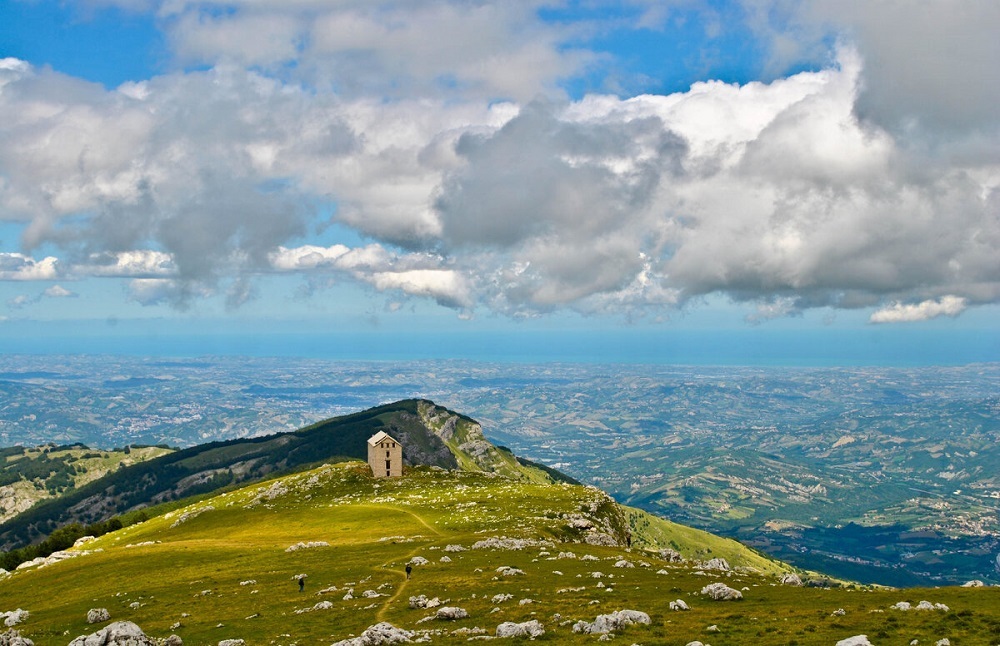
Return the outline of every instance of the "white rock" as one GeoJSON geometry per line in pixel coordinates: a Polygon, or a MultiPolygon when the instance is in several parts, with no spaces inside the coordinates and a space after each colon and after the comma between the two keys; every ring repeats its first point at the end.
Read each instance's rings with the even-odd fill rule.
{"type": "Polygon", "coordinates": [[[937,641],[934,646],[950,646],[950,640],[947,638],[941,638],[943,639],[937,641]]]}
{"type": "Polygon", "coordinates": [[[34,646],[34,642],[28,638],[24,637],[15,628],[10,628],[5,632],[0,634],[0,646],[34,646]]]}
{"type": "Polygon", "coordinates": [[[413,632],[398,628],[387,622],[381,622],[366,629],[360,636],[335,642],[332,646],[383,646],[402,643],[409,643],[414,634],[413,632]]]}
{"type": "Polygon", "coordinates": [[[961,585],[963,587],[974,588],[984,587],[985,585],[983,581],[979,580],[971,580],[961,585]]]}
{"type": "Polygon", "coordinates": [[[688,605],[684,600],[678,599],[670,602],[669,606],[672,611],[686,611],[690,609],[688,605]]]}
{"type": "Polygon", "coordinates": [[[873,646],[866,636],[868,635],[857,635],[836,642],[836,646],[873,646]]]}
{"type": "Polygon", "coordinates": [[[156,646],[156,642],[145,634],[136,624],[126,621],[115,622],[88,636],[80,636],[70,642],[69,646],[110,646],[114,645],[127,646],[156,646]]]}
{"type": "Polygon", "coordinates": [[[110,619],[110,612],[105,608],[97,608],[88,610],[87,617],[87,623],[92,624],[107,621],[110,619]]]}
{"type": "Polygon", "coordinates": [[[802,582],[801,578],[795,573],[786,573],[781,577],[781,582],[783,585],[796,586],[801,586],[802,582]]]}
{"type": "Polygon", "coordinates": [[[901,601],[889,607],[891,609],[903,611],[909,611],[912,607],[910,603],[905,601],[901,601]]]}
{"type": "Polygon", "coordinates": [[[3,619],[5,626],[10,627],[14,626],[28,619],[30,615],[29,611],[20,608],[9,612],[0,613],[0,615],[3,619]]]}
{"type": "Polygon", "coordinates": [[[435,619],[448,620],[456,620],[466,618],[469,616],[467,611],[463,608],[446,606],[438,609],[435,615],[435,619]]]}
{"type": "Polygon", "coordinates": [[[513,567],[509,566],[501,566],[496,569],[496,572],[502,576],[514,576],[525,575],[524,571],[518,568],[513,567]]]}
{"type": "Polygon", "coordinates": [[[707,585],[701,589],[701,594],[706,595],[710,598],[717,601],[738,600],[742,600],[743,597],[742,592],[729,587],[722,582],[718,582],[707,585]]]}
{"type": "Polygon", "coordinates": [[[412,565],[417,566],[426,565],[429,561],[425,558],[421,556],[413,556],[408,563],[412,565]]]}
{"type": "Polygon", "coordinates": [[[525,637],[534,638],[543,635],[545,632],[543,625],[536,620],[531,620],[523,623],[505,622],[497,626],[496,633],[496,637],[500,638],[521,637],[525,637]]]}
{"type": "Polygon", "coordinates": [[[709,570],[730,571],[731,568],[726,560],[722,558],[714,558],[700,565],[701,569],[709,570]]]}
{"type": "Polygon", "coordinates": [[[582,633],[609,633],[633,624],[650,624],[651,620],[647,613],[628,609],[598,616],[592,624],[581,620],[573,625],[573,632],[582,633]]]}

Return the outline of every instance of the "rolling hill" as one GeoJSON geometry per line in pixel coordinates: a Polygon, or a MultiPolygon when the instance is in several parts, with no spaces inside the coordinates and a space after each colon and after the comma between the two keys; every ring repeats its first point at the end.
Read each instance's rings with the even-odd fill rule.
{"type": "Polygon", "coordinates": [[[42,540],[58,528],[74,523],[85,525],[103,521],[126,512],[197,495],[326,462],[366,458],[366,438],[383,429],[405,445],[404,463],[487,471],[512,478],[535,482],[572,481],[558,472],[517,458],[508,450],[491,445],[484,437],[480,425],[470,418],[438,406],[429,401],[412,399],[372,408],[358,413],[329,419],[293,432],[204,444],[141,461],[125,464],[97,479],[44,500],[0,525],[0,548],[8,550],[42,540]]]}

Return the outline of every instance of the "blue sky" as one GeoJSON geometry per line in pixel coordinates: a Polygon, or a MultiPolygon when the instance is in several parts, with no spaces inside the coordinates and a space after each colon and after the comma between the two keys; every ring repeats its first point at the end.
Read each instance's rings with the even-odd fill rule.
{"type": "MultiPolygon", "coordinates": [[[[85,347],[94,334],[148,338],[199,333],[358,333],[399,338],[417,333],[494,340],[565,333],[566,344],[710,331],[771,348],[795,334],[833,361],[849,345],[885,349],[886,361],[940,362],[945,347],[964,359],[1000,359],[1000,99],[999,6],[990,1],[928,2],[919,15],[898,3],[764,0],[492,3],[443,0],[422,3],[302,0],[0,0],[0,349],[41,348],[55,336],[85,347]]],[[[626,359],[637,351],[609,342],[602,356],[626,359]]],[[[756,354],[723,348],[705,352],[751,360],[756,354]]]]}

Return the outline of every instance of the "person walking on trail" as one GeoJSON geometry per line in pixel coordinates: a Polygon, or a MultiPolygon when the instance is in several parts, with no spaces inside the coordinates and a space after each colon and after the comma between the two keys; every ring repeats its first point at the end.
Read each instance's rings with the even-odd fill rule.
{"type": "Polygon", "coordinates": [[[304,587],[305,577],[301,575],[298,579],[299,589],[300,592],[304,591],[304,587]]]}
{"type": "Polygon", "coordinates": [[[406,576],[407,580],[411,578],[412,569],[412,566],[408,563],[405,568],[406,576]]]}

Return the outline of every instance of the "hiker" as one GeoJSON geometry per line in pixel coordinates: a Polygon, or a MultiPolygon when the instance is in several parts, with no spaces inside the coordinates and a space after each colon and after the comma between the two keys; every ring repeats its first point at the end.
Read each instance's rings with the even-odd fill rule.
{"type": "Polygon", "coordinates": [[[298,577],[299,589],[300,592],[304,591],[304,587],[305,577],[303,576],[298,577]]]}
{"type": "Polygon", "coordinates": [[[407,579],[410,579],[412,570],[412,566],[408,563],[405,568],[406,576],[407,579]]]}

